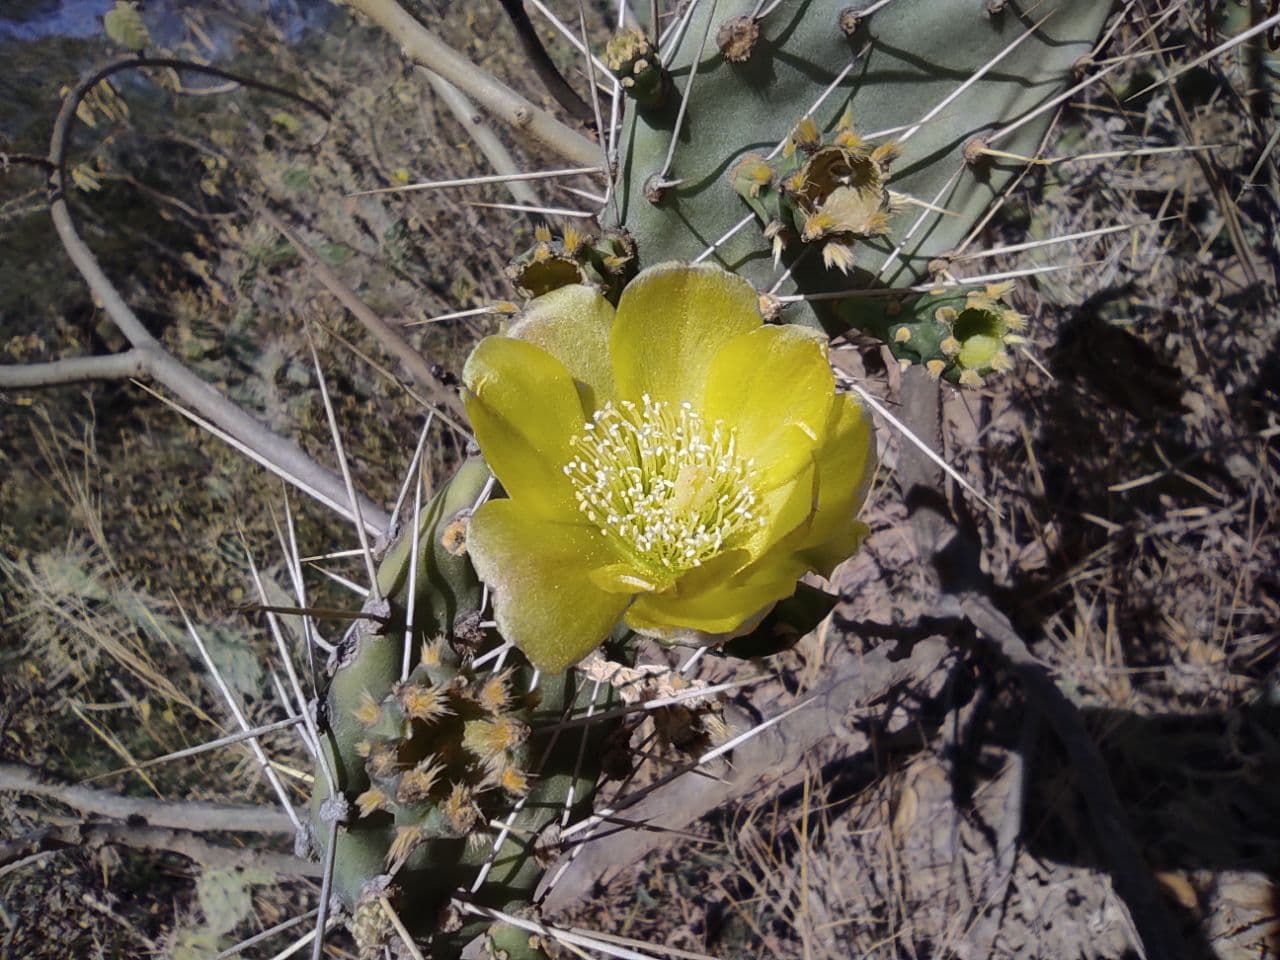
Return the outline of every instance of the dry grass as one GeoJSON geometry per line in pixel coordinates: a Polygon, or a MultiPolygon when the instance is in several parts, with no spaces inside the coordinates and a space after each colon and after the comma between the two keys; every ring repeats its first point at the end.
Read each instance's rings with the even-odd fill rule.
{"type": "MultiPolygon", "coordinates": [[[[984,564],[1006,607],[1102,744],[1139,844],[1176,912],[1193,957],[1280,956],[1280,802],[1266,785],[1280,780],[1280,744],[1273,736],[1280,702],[1280,577],[1280,374],[1275,345],[1280,338],[1273,165],[1251,191],[1241,183],[1260,155],[1259,115],[1232,108],[1246,102],[1276,110],[1274,63],[1260,49],[1221,59],[1177,86],[1127,101],[1153,78],[1143,67],[1125,68],[1109,88],[1094,91],[1062,119],[1052,155],[1075,155],[1127,148],[1212,143],[1207,170],[1184,153],[1061,164],[1035,174],[1009,206],[992,245],[1074,234],[1117,223],[1149,224],[1127,233],[1040,248],[990,269],[1052,263],[1093,264],[1023,284],[1021,306],[1033,319],[1031,353],[1012,376],[979,392],[950,395],[944,437],[948,458],[997,510],[955,493],[985,544],[984,564]]],[[[872,748],[829,743],[802,784],[725,813],[704,829],[727,850],[724,860],[688,846],[615,881],[604,894],[613,914],[650,939],[727,957],[1129,956],[1136,942],[1124,908],[1113,892],[1069,766],[1015,689],[981,654],[961,648],[945,674],[924,678],[899,701],[867,706],[872,748]]],[[[892,488],[870,510],[874,536],[843,575],[845,631],[798,652],[790,676],[800,691],[816,681],[833,648],[878,643],[867,624],[910,625],[929,593],[892,488]]],[[[1205,44],[1201,10],[1187,6],[1146,39],[1139,19],[1116,31],[1114,49],[1205,44]]],[[[865,353],[840,360],[855,373],[878,360],[865,353]]],[[[897,440],[883,458],[892,468],[897,440]]]]}
{"type": "MultiPolygon", "coordinates": [[[[125,260],[108,243],[115,225],[97,222],[91,212],[114,198],[95,195],[77,199],[107,269],[148,318],[166,317],[162,335],[171,350],[265,421],[293,433],[321,460],[330,460],[328,430],[311,371],[301,320],[315,321],[355,472],[378,499],[393,499],[422,423],[421,408],[400,382],[364,367],[325,327],[376,357],[378,350],[287,249],[248,212],[266,196],[299,220],[306,235],[387,318],[416,319],[503,296],[502,253],[527,229],[510,215],[467,207],[457,193],[413,194],[397,200],[343,201],[352,190],[390,184],[402,168],[415,178],[468,175],[483,164],[459,126],[381,34],[368,28],[333,31],[312,48],[291,49],[255,23],[237,24],[233,4],[230,13],[190,16],[250,32],[241,67],[290,78],[339,109],[327,132],[308,121],[297,137],[271,118],[276,105],[245,100],[184,102],[147,150],[110,162],[146,166],[149,156],[196,142],[212,160],[182,202],[220,215],[187,224],[191,246],[136,263],[147,241],[129,233],[125,260]]],[[[0,409],[4,469],[0,476],[0,621],[3,625],[0,759],[30,763],[76,781],[227,734],[235,727],[183,627],[179,606],[190,614],[254,725],[284,717],[273,676],[270,637],[239,609],[250,596],[241,533],[284,598],[272,511],[281,516],[281,489],[241,459],[130,386],[106,385],[29,395],[0,409]]],[[[211,873],[179,856],[106,849],[48,854],[0,870],[0,954],[30,957],[167,955],[205,957],[222,934],[258,931],[304,911],[319,891],[307,882],[241,878],[236,897],[210,894],[211,873]]],[[[250,751],[242,745],[97,783],[141,796],[275,803],[250,751]]],[[[77,283],[69,296],[51,288],[49,310],[67,312],[41,326],[39,338],[14,338],[6,361],[119,348],[77,283]]],[[[483,317],[413,329],[411,340],[448,375],[493,322],[483,317]]],[[[311,762],[293,736],[273,736],[270,750],[297,806],[306,806],[311,762]]],[[[58,806],[5,794],[0,796],[5,839],[21,837],[62,811],[58,806]]],[[[321,511],[295,501],[304,553],[344,540],[345,529],[321,511]]],[[[437,427],[427,443],[428,482],[446,476],[462,451],[458,437],[437,427]]],[[[502,13],[495,5],[449,27],[460,46],[494,33],[502,13]]],[[[315,602],[351,605],[336,585],[315,602]]],[[[357,563],[331,562],[329,571],[357,577],[357,563]]],[[[48,146],[34,141],[5,147],[40,152],[48,146]]],[[[62,252],[51,245],[42,255],[56,265],[62,252]]],[[[27,173],[11,173],[16,191],[27,173]]]]}

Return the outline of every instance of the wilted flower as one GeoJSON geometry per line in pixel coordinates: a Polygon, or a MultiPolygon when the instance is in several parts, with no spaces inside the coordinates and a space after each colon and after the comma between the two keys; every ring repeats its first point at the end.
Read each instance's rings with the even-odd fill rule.
{"type": "Polygon", "coordinates": [[[645,270],[624,289],[617,310],[589,286],[567,286],[534,300],[506,335],[480,342],[464,368],[464,400],[481,449],[508,496],[482,504],[469,522],[468,549],[479,575],[492,588],[497,627],[540,669],[559,672],[594,650],[620,620],[636,631],[668,638],[734,636],[750,629],[811,570],[826,574],[857,547],[866,530],[856,519],[875,462],[869,418],[855,401],[835,392],[824,339],[794,326],[764,326],[751,285],[716,266],[669,263],[645,270]]]}

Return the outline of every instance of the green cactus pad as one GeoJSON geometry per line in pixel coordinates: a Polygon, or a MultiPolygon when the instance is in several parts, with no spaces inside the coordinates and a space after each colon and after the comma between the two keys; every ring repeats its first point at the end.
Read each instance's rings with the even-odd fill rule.
{"type": "MultiPolygon", "coordinates": [[[[792,270],[776,294],[821,294],[863,288],[904,289],[930,284],[929,262],[960,245],[1022,166],[1015,161],[993,160],[971,146],[1047,106],[1073,82],[1073,66],[1088,53],[1109,12],[1109,4],[1068,0],[1022,15],[1013,3],[992,14],[970,0],[898,0],[864,16],[859,3],[783,0],[758,21],[759,35],[744,63],[704,49],[681,130],[673,133],[682,93],[706,30],[719,31],[756,8],[751,0],[698,5],[668,61],[675,93],[658,109],[627,108],[623,122],[615,217],[635,238],[640,267],[663,260],[712,257],[767,291],[785,266],[792,270]],[[803,126],[811,135],[791,136],[825,90],[850,63],[852,67],[803,126]],[[890,169],[885,152],[872,165],[870,152],[896,142],[901,148],[890,169]],[[852,131],[845,114],[849,110],[865,143],[839,145],[852,131]],[[661,193],[644,189],[657,172],[668,185],[661,193]],[[776,147],[789,138],[794,149],[789,159],[776,147]],[[670,168],[663,169],[673,135],[677,140],[670,168]],[[753,210],[755,223],[737,226],[753,210]]],[[[859,297],[790,303],[781,318],[841,333],[853,326],[874,333],[888,326],[888,310],[918,313],[904,297],[859,297]]],[[[1034,155],[1054,112],[1045,108],[997,143],[1002,151],[1034,155]]]]}
{"type": "MultiPolygon", "coordinates": [[[[502,642],[475,627],[482,591],[465,553],[465,522],[489,476],[482,463],[469,460],[430,503],[420,518],[416,584],[407,578],[413,537],[404,532],[385,555],[377,577],[386,594],[379,621],[364,621],[347,636],[330,661],[331,680],[324,696],[322,746],[343,801],[335,803],[323,770],[317,772],[311,808],[313,832],[322,857],[327,856],[332,817],[338,815],[332,889],[365,956],[377,956],[390,935],[380,918],[384,896],[416,939],[430,946],[434,958],[454,957],[489,921],[461,919],[450,902],[457,896],[506,912],[527,908],[547,862],[539,841],[567,813],[578,817],[589,804],[599,772],[600,743],[613,729],[607,722],[561,735],[562,719],[588,711],[597,686],[580,684],[570,675],[540,677],[535,688],[533,670],[515,650],[501,669],[472,667],[477,656],[502,642]],[[416,591],[408,676],[402,680],[409,589],[416,591]]],[[[607,687],[595,707],[607,706],[607,687]]]]}

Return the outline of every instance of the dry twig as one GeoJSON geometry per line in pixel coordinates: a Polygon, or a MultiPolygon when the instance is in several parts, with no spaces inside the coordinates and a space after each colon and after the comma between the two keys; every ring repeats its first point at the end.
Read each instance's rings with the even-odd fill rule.
{"type": "Polygon", "coordinates": [[[417,386],[424,391],[430,402],[437,406],[448,421],[461,429],[466,418],[456,391],[444,387],[439,379],[431,373],[431,364],[400,335],[396,329],[360,299],[359,295],[289,226],[269,208],[262,207],[259,212],[265,221],[291,243],[307,263],[317,278],[401,364],[417,386]]]}
{"type": "MultiPolygon", "coordinates": [[[[955,524],[941,492],[945,478],[930,459],[906,447],[899,461],[898,474],[911,515],[920,559],[931,561],[937,572],[939,592],[934,608],[938,614],[963,618],[985,638],[1021,684],[1026,698],[1050,725],[1079,775],[1079,784],[1101,847],[1105,854],[1116,891],[1125,904],[1149,957],[1176,958],[1185,954],[1154,879],[1135,842],[1100,751],[1084,727],[1078,711],[1056,685],[1042,663],[1034,658],[1005,615],[993,606],[979,562],[980,550],[955,524]]],[[[916,435],[936,445],[940,422],[939,387],[921,369],[912,367],[903,377],[903,418],[916,435]]]]}
{"type": "Polygon", "coordinates": [[[2,763],[0,767],[0,790],[53,799],[81,812],[147,826],[188,831],[230,831],[275,834],[293,832],[293,826],[284,813],[276,809],[253,805],[213,803],[200,801],[169,802],[129,796],[59,782],[43,772],[21,764],[2,763]]]}
{"type": "MultiPolygon", "coordinates": [[[[129,369],[140,369],[165,386],[203,417],[292,478],[336,504],[346,503],[346,491],[342,479],[310,458],[297,444],[273,432],[174,358],[146,328],[109,279],[75,228],[66,199],[66,160],[76,108],[96,85],[118,72],[147,67],[163,67],[208,73],[299,101],[328,118],[328,112],[306,98],[285,89],[200,64],[164,57],[141,57],[115,61],[88,73],[66,94],[56,120],[50,142],[49,207],[61,243],[96,298],[133,347],[123,358],[85,358],[29,367],[0,368],[0,390],[72,382],[96,373],[114,378],[124,377],[129,369]]],[[[386,511],[362,497],[362,514],[379,532],[388,524],[386,511]]]]}
{"type": "Polygon", "coordinates": [[[378,24],[399,44],[408,57],[446,79],[487,110],[499,117],[515,130],[526,132],[566,159],[576,163],[597,163],[600,148],[588,138],[568,127],[447,45],[427,29],[394,0],[351,0],[351,6],[378,24]]]}
{"type": "Polygon", "coordinates": [[[60,817],[60,822],[44,826],[22,838],[0,845],[0,869],[15,869],[35,858],[65,850],[93,851],[105,846],[121,846],[135,849],[179,854],[207,868],[220,869],[255,869],[279,875],[316,877],[321,873],[320,864],[288,854],[216,844],[191,831],[110,822],[73,821],[60,817]]]}

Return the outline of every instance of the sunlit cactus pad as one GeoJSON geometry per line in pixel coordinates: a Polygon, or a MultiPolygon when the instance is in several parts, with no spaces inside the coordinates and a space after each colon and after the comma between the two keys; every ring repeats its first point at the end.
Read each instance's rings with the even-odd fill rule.
{"type": "MultiPolygon", "coordinates": [[[[378,578],[387,592],[384,602],[368,605],[381,613],[352,629],[334,654],[323,713],[325,763],[318,771],[311,809],[313,838],[321,859],[327,858],[336,821],[332,890],[364,955],[381,956],[382,947],[397,940],[380,902],[385,897],[412,935],[432,944],[433,957],[451,957],[489,923],[461,913],[454,899],[464,895],[470,904],[506,911],[526,909],[548,860],[558,852],[553,825],[589,805],[599,771],[600,741],[611,728],[605,721],[563,736],[561,722],[590,708],[598,687],[579,684],[574,673],[538,676],[518,652],[494,657],[495,640],[477,625],[481,590],[466,556],[466,521],[489,476],[482,463],[472,460],[442,489],[420,519],[413,629],[406,632],[411,533],[405,532],[384,559],[378,578]],[[331,774],[338,789],[336,798],[327,785],[331,774]]],[[[607,687],[594,706],[607,706],[607,687]]]]}
{"type": "Polygon", "coordinates": [[[636,243],[641,267],[667,258],[713,258],[769,291],[786,267],[792,272],[775,292],[782,297],[881,286],[905,291],[903,298],[857,297],[788,305],[783,320],[823,325],[829,332],[878,327],[887,309],[913,309],[914,287],[930,285],[929,262],[960,246],[1022,166],[982,153],[982,142],[1012,154],[1034,155],[1054,114],[1053,105],[1074,81],[1073,67],[1091,52],[1110,6],[1085,0],[1065,0],[1027,10],[1011,2],[993,14],[973,0],[898,0],[885,4],[783,0],[755,20],[758,36],[741,26],[759,6],[747,0],[699,3],[663,46],[674,92],[658,105],[628,102],[622,133],[616,203],[605,216],[627,227],[636,243]],[[688,103],[676,133],[681,97],[697,64],[688,103]],[[838,159],[844,183],[823,182],[838,159]]]}

